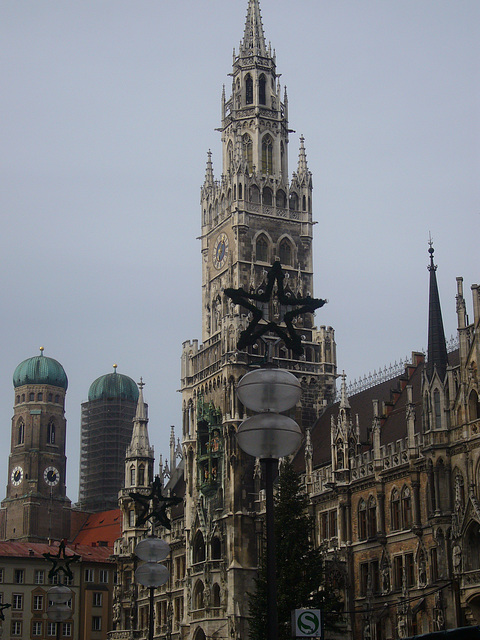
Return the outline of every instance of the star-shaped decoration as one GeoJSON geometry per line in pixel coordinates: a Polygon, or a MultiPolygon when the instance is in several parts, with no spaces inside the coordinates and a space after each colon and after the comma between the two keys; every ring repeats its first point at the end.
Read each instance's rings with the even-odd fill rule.
{"type": "Polygon", "coordinates": [[[3,603],[5,604],[0,604],[0,620],[4,621],[5,619],[5,617],[3,611],[8,608],[11,607],[11,604],[7,603],[3,603]]]}
{"type": "Polygon", "coordinates": [[[44,558],[52,563],[52,567],[47,575],[51,579],[61,572],[71,580],[73,579],[73,574],[69,565],[80,560],[80,556],[76,554],[67,556],[65,552],[65,542],[63,539],[59,546],[57,556],[50,553],[44,553],[42,554],[44,558]]]}
{"type": "Polygon", "coordinates": [[[156,476],[153,482],[150,494],[145,495],[135,492],[128,493],[136,504],[140,506],[141,511],[136,520],[136,526],[143,526],[149,519],[156,525],[161,525],[170,530],[171,528],[171,523],[166,512],[167,508],[182,502],[182,499],[174,496],[168,497],[162,495],[162,483],[160,477],[156,476]]]}
{"type": "Polygon", "coordinates": [[[306,313],[312,313],[325,304],[327,300],[313,298],[309,296],[301,298],[286,293],[284,287],[284,275],[280,262],[276,261],[267,273],[267,282],[264,291],[257,293],[249,293],[242,288],[237,289],[227,288],[224,293],[235,303],[243,307],[252,313],[252,320],[245,330],[241,332],[237,347],[240,351],[247,346],[252,345],[267,332],[275,333],[295,355],[300,356],[303,352],[301,338],[297,333],[293,325],[293,319],[306,313]],[[269,303],[276,298],[278,302],[280,314],[279,322],[272,321],[268,315],[269,303]],[[277,287],[274,295],[274,285],[276,281],[277,287]],[[259,308],[254,302],[262,303],[259,308]],[[282,326],[283,322],[286,329],[282,326]]]}

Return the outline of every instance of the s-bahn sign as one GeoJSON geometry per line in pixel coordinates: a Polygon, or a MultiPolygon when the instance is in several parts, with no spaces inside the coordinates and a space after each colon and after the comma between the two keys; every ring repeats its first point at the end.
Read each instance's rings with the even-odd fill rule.
{"type": "Polygon", "coordinates": [[[311,609],[297,609],[292,612],[292,636],[298,638],[322,638],[322,627],[321,610],[311,609]]]}

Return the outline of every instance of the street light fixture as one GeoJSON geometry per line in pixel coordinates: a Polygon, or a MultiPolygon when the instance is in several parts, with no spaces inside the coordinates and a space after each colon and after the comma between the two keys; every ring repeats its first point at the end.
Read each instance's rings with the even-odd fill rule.
{"type": "Polygon", "coordinates": [[[166,559],[170,551],[170,546],[164,541],[152,535],[137,543],[135,550],[135,555],[146,562],[136,569],[135,574],[136,581],[142,585],[149,588],[149,640],[153,640],[154,634],[154,589],[168,582],[169,576],[169,572],[166,566],[158,563],[166,559]]]}
{"type": "Polygon", "coordinates": [[[266,517],[266,559],[267,603],[267,640],[278,640],[277,592],[274,520],[273,484],[275,467],[279,458],[289,455],[299,448],[303,438],[300,428],[294,420],[277,412],[291,409],[301,398],[301,387],[297,378],[288,371],[279,369],[259,369],[247,373],[240,381],[237,387],[237,394],[241,402],[249,409],[261,412],[243,421],[237,432],[237,441],[240,448],[248,454],[259,458],[265,465],[266,517]]]}

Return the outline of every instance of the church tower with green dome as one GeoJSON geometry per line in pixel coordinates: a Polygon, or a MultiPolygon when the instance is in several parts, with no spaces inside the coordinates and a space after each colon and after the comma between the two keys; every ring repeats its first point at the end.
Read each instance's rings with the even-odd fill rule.
{"type": "Polygon", "coordinates": [[[70,501],[66,495],[66,462],[65,447],[66,435],[65,398],[68,382],[66,374],[61,364],[55,359],[45,356],[41,347],[40,355],[29,358],[18,365],[13,375],[15,398],[11,432],[11,450],[9,458],[6,498],[2,501],[1,538],[5,540],[19,540],[25,542],[43,542],[68,538],[70,533],[70,501]]]}
{"type": "Polygon", "coordinates": [[[81,412],[81,435],[79,501],[77,506],[86,511],[95,512],[118,508],[118,494],[124,483],[125,453],[131,439],[139,392],[137,384],[129,377],[123,374],[118,373],[116,364],[113,372],[99,377],[91,384],[88,395],[88,401],[82,404],[81,412]]]}

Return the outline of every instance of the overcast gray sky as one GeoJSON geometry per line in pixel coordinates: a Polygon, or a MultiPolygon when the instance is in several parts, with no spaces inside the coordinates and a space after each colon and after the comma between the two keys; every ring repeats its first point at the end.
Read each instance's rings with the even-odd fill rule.
{"type": "MultiPolygon", "coordinates": [[[[223,82],[229,96],[232,51],[242,37],[248,0],[101,0],[43,1],[0,0],[0,107],[1,319],[0,413],[5,445],[0,460],[0,486],[5,487],[13,400],[12,374],[17,364],[45,347],[45,354],[61,361],[68,375],[67,495],[77,500],[80,409],[92,381],[118,364],[118,371],[146,382],[144,393],[150,408],[150,435],[157,457],[167,452],[171,423],[180,435],[180,358],[182,341],[201,337],[199,189],[204,177],[207,150],[212,149],[216,177],[220,176],[220,99],[223,82]]],[[[446,335],[455,333],[455,276],[464,276],[468,308],[471,314],[470,284],[480,281],[478,262],[480,210],[479,185],[479,48],[480,2],[468,0],[261,0],[265,36],[276,50],[281,83],[288,86],[290,127],[290,170],[295,169],[300,135],[304,134],[309,167],[314,177],[315,295],[330,300],[317,314],[317,323],[335,327],[339,373],[344,369],[351,380],[426,347],[428,235],[432,232],[446,335]]]]}

